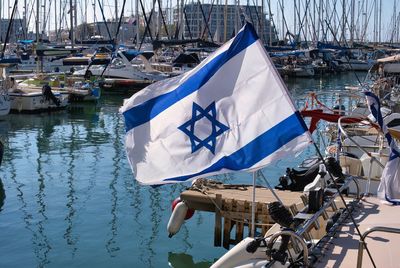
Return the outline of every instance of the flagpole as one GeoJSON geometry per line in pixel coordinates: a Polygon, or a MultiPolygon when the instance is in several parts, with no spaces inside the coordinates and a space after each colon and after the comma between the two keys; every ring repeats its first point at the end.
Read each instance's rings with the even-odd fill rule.
{"type": "Polygon", "coordinates": [[[283,205],[284,205],[282,201],[276,193],[273,188],[270,184],[267,179],[264,175],[261,169],[259,172],[259,173],[264,180],[268,188],[271,192],[273,195],[277,200],[279,202],[283,205]]]}
{"type": "Polygon", "coordinates": [[[255,209],[256,203],[255,199],[256,189],[256,179],[257,171],[255,171],[251,174],[253,174],[253,185],[252,202],[252,213],[251,230],[251,237],[255,237],[255,209]]]}

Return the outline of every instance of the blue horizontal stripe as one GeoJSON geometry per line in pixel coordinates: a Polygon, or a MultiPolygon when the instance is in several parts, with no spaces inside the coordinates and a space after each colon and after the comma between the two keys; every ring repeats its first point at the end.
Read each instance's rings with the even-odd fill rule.
{"type": "Polygon", "coordinates": [[[193,177],[204,175],[222,170],[223,169],[227,169],[235,171],[248,169],[265,158],[269,156],[278,150],[283,146],[307,131],[307,128],[303,120],[298,112],[295,113],[256,138],[252,141],[232,154],[228,156],[223,157],[214,164],[206,169],[197,173],[173,178],[165,179],[164,182],[173,181],[185,181],[193,177]]]}
{"type": "Polygon", "coordinates": [[[250,23],[247,23],[243,31],[240,32],[235,38],[228,50],[222,53],[216,57],[206,65],[200,69],[186,81],[173,91],[156,97],[131,108],[123,113],[125,119],[126,131],[130,130],[149,121],[168,108],[199,89],[227,62],[242,51],[259,39],[253,27],[250,23]]]}

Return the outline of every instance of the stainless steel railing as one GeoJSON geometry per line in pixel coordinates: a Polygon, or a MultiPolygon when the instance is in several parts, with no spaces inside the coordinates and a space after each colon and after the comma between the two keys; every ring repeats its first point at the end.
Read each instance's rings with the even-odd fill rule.
{"type": "Polygon", "coordinates": [[[371,232],[380,232],[393,233],[400,234],[400,229],[398,228],[384,227],[380,226],[376,226],[376,227],[369,228],[363,233],[361,238],[360,238],[358,251],[357,264],[357,268],[361,268],[362,267],[363,251],[365,247],[366,244],[365,240],[371,232]]]}

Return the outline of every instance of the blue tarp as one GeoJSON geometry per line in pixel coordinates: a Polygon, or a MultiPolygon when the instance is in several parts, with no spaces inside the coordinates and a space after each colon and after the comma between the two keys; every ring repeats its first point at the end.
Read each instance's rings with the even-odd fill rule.
{"type": "Polygon", "coordinates": [[[31,44],[35,41],[33,40],[18,40],[17,42],[25,45],[30,44],[31,44]]]}
{"type": "Polygon", "coordinates": [[[349,48],[336,45],[329,44],[320,42],[317,43],[317,48],[320,49],[332,49],[341,50],[345,50],[349,49],[349,48]]]}
{"type": "Polygon", "coordinates": [[[143,55],[146,59],[150,59],[154,54],[153,52],[142,51],[134,50],[126,50],[122,51],[123,55],[130,61],[139,55],[143,55]]]}
{"type": "Polygon", "coordinates": [[[271,52],[268,54],[272,57],[281,57],[296,56],[300,56],[300,55],[304,56],[306,54],[302,51],[291,51],[289,52],[271,52]]]}

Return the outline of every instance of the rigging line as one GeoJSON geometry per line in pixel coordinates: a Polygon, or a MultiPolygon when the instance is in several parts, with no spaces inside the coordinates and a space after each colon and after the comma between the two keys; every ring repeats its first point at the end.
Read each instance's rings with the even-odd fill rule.
{"type": "Polygon", "coordinates": [[[147,19],[147,17],[144,5],[142,0],[139,0],[140,2],[141,7],[142,11],[145,21],[146,24],[145,31],[141,40],[138,50],[140,50],[146,36],[146,35],[148,31],[151,41],[153,41],[153,37],[152,36],[150,27],[150,23],[154,9],[155,3],[156,0],[153,0],[153,7],[151,10],[149,19],[147,19]]]}
{"type": "Polygon", "coordinates": [[[33,12],[34,7],[33,9],[34,5],[34,3],[35,2],[31,1],[31,6],[29,15],[27,25],[29,25],[33,14],[34,17],[34,10],[33,12]]]}
{"type": "MultiPolygon", "coordinates": [[[[268,4],[269,20],[269,27],[272,27],[273,25],[273,28],[275,36],[276,37],[278,38],[278,42],[279,40],[278,33],[276,27],[272,14],[272,12],[270,2],[272,0],[268,0],[268,4]]],[[[284,40],[285,36],[284,37],[283,35],[282,40],[284,40]]],[[[269,36],[269,38],[272,38],[272,36],[269,36]]],[[[270,42],[272,45],[272,40],[270,42]]],[[[284,15],[281,16],[284,17],[284,15]]],[[[286,23],[286,21],[283,22],[286,23]]],[[[279,0],[278,2],[280,2],[279,0]]]]}
{"type": "Polygon", "coordinates": [[[50,11],[52,6],[52,2],[54,1],[50,0],[49,1],[49,5],[47,15],[45,21],[43,23],[42,32],[44,33],[46,27],[45,27],[48,22],[50,15],[50,11]]]}
{"type": "MultiPolygon", "coordinates": [[[[256,20],[257,18],[259,28],[262,28],[260,27],[263,23],[263,22],[260,17],[258,11],[258,9],[254,0],[252,0],[253,4],[254,8],[255,6],[256,20]]],[[[260,35],[262,36],[263,39],[264,36],[264,29],[261,30],[263,31],[260,35]]],[[[251,13],[251,8],[250,11],[251,13]]],[[[263,9],[262,12],[263,14],[263,9]]]]}
{"type": "Polygon", "coordinates": [[[121,26],[124,13],[125,6],[126,2],[126,0],[124,0],[123,3],[121,11],[121,13],[117,27],[117,30],[115,35],[115,39],[117,42],[118,38],[118,37],[121,26]]]}
{"type": "Polygon", "coordinates": [[[168,31],[168,26],[167,28],[166,22],[163,11],[162,9],[160,0],[157,0],[159,8],[159,11],[161,15],[162,21],[165,31],[167,35],[168,40],[170,40],[171,39],[168,31]]]}
{"type": "MultiPolygon", "coordinates": [[[[333,17],[334,19],[334,14],[336,13],[332,12],[331,13],[328,18],[329,20],[328,22],[325,18],[325,22],[331,24],[333,17]]],[[[337,40],[335,32],[334,33],[333,29],[331,29],[331,33],[333,38],[336,40],[337,40]]],[[[328,32],[327,30],[325,33],[325,40],[327,40],[328,32]]],[[[326,3],[326,10],[328,10],[328,3],[326,3]]],[[[334,4],[336,5],[336,0],[335,0],[334,4]]]]}
{"type": "MultiPolygon", "coordinates": [[[[307,9],[308,11],[309,4],[311,0],[307,0],[306,3],[305,12],[303,16],[303,17],[300,22],[298,35],[299,37],[301,31],[303,34],[303,36],[306,42],[307,42],[306,38],[306,34],[304,28],[304,21],[307,14],[307,9]]],[[[297,10],[298,16],[300,21],[300,10],[297,10]]]]}
{"type": "MultiPolygon", "coordinates": [[[[247,1],[246,8],[246,13],[244,12],[241,13],[246,17],[246,16],[248,11],[248,15],[247,17],[250,17],[251,22],[254,26],[255,29],[257,29],[257,27],[255,25],[253,18],[252,12],[250,8],[249,1],[247,1]]],[[[254,0],[253,0],[253,4],[254,4],[254,0]]]]}
{"type": "MultiPolygon", "coordinates": [[[[286,32],[285,36],[282,36],[282,39],[285,39],[287,35],[288,30],[289,32],[289,27],[286,20],[285,13],[283,6],[281,0],[278,0],[279,5],[281,9],[282,14],[282,18],[286,28],[286,32]]],[[[271,21],[274,23],[274,26],[276,32],[275,24],[274,20],[271,21]]],[[[283,28],[282,31],[283,33],[283,28]]],[[[270,1],[272,0],[268,0],[270,1]]]]}
{"type": "Polygon", "coordinates": [[[305,35],[305,40],[307,43],[308,46],[308,34],[309,32],[311,37],[312,36],[311,31],[312,33],[311,28],[312,26],[310,26],[309,20],[311,21],[311,25],[313,24],[313,22],[311,14],[311,0],[310,0],[308,4],[303,2],[303,7],[305,10],[305,11],[304,15],[303,20],[305,20],[305,23],[304,28],[305,26],[305,31],[306,37],[305,35]],[[305,6],[306,5],[308,6],[305,6]]]}
{"type": "MultiPolygon", "coordinates": [[[[63,29],[63,22],[65,22],[66,14],[65,12],[62,12],[62,16],[60,16],[59,26],[60,24],[60,26],[57,33],[57,37],[59,37],[60,36],[63,29]]],[[[63,8],[61,9],[64,10],[67,8],[67,2],[63,2],[64,4],[63,8]]]]}
{"type": "MultiPolygon", "coordinates": [[[[285,17],[283,5],[282,6],[281,0],[278,0],[279,5],[281,10],[282,16],[282,18],[284,22],[285,26],[288,32],[289,26],[288,28],[287,22],[285,17]]],[[[275,22],[273,21],[276,34],[277,34],[277,31],[275,26],[275,22]]],[[[282,38],[284,41],[285,37],[285,36],[283,36],[282,38]]],[[[271,18],[272,17],[271,15],[271,11],[270,14],[271,18]]],[[[272,0],[267,0],[270,1],[272,0]]],[[[282,31],[284,30],[283,28],[282,31]]],[[[272,19],[273,20],[273,17],[272,19]]]]}
{"type": "Polygon", "coordinates": [[[100,0],[98,0],[98,2],[101,12],[103,19],[103,21],[105,25],[107,31],[108,37],[109,35],[109,40],[112,40],[111,34],[106,20],[104,13],[103,7],[100,2],[100,0]]]}
{"type": "MultiPolygon", "coordinates": [[[[25,27],[22,26],[24,26],[22,20],[17,21],[19,22],[20,27],[22,30],[23,37],[26,39],[26,34],[25,27]]],[[[17,8],[16,14],[18,18],[20,18],[20,14],[17,8]]]]}
{"type": "MultiPolygon", "coordinates": [[[[350,30],[351,28],[351,22],[350,24],[348,19],[350,15],[351,18],[350,14],[351,12],[351,8],[348,8],[347,12],[345,12],[345,26],[347,26],[350,30]]],[[[345,0],[343,0],[343,5],[345,2],[345,0]]],[[[345,36],[344,37],[345,39],[345,36]]]]}
{"type": "Polygon", "coordinates": [[[361,41],[362,39],[363,41],[365,36],[366,37],[367,26],[368,26],[374,7],[375,6],[371,5],[371,8],[368,16],[366,20],[364,29],[362,37],[361,41]]]}
{"type": "Polygon", "coordinates": [[[327,32],[324,26],[324,19],[322,18],[325,10],[326,10],[326,6],[324,9],[324,1],[320,1],[319,12],[319,22],[321,29],[321,35],[322,39],[320,39],[324,42],[328,41],[327,40],[326,35],[327,37],[327,32]]]}
{"type": "Polygon", "coordinates": [[[183,8],[183,12],[186,26],[188,30],[189,34],[190,40],[193,40],[193,38],[190,27],[189,22],[187,16],[186,10],[186,6],[184,7],[183,8]]]}
{"type": "Polygon", "coordinates": [[[8,43],[12,26],[14,19],[14,18],[18,3],[18,0],[15,0],[12,12],[11,17],[9,21],[7,30],[5,40],[3,45],[3,49],[1,53],[1,59],[2,57],[3,59],[6,48],[6,44],[8,43]]]}
{"type": "MultiPolygon", "coordinates": [[[[213,38],[210,30],[208,26],[207,19],[206,19],[204,11],[201,3],[200,0],[198,0],[198,2],[202,16],[204,23],[205,21],[205,26],[208,32],[209,36],[210,36],[212,41],[213,41],[213,38]]],[[[204,37],[203,34],[199,37],[202,38],[204,37]]]]}
{"type": "MultiPolygon", "coordinates": [[[[212,0],[210,10],[209,10],[207,19],[206,24],[207,25],[209,24],[213,8],[214,8],[214,4],[215,0],[212,0]]],[[[204,28],[201,36],[201,38],[204,38],[205,30],[204,28]]],[[[210,30],[209,29],[209,33],[211,37],[211,38],[213,42],[213,38],[210,30]]]]}
{"type": "MultiPolygon", "coordinates": [[[[356,29],[355,31],[356,39],[360,40],[359,33],[357,29],[359,25],[360,21],[360,5],[358,5],[358,10],[354,12],[357,12],[357,18],[354,25],[356,29]]],[[[362,12],[361,13],[362,15],[362,12]]]]}

